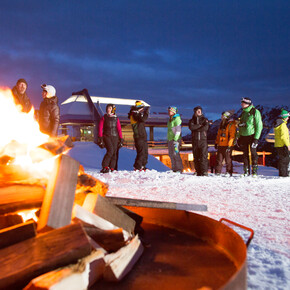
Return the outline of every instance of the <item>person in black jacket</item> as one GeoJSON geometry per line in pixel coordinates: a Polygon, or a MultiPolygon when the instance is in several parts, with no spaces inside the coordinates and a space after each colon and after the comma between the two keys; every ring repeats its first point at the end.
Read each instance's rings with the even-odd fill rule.
{"type": "Polygon", "coordinates": [[[60,110],[58,104],[58,99],[56,95],[56,91],[54,87],[50,85],[43,84],[41,87],[43,89],[42,94],[43,100],[40,105],[39,114],[39,121],[40,131],[52,137],[56,137],[58,134],[58,130],[60,118],[60,110]]]}
{"type": "Polygon", "coordinates": [[[134,141],[137,153],[134,165],[134,170],[147,170],[146,165],[148,161],[148,152],[147,135],[145,127],[145,121],[147,120],[149,113],[149,107],[145,107],[144,103],[140,101],[136,101],[134,106],[132,106],[130,111],[128,114],[128,118],[130,119],[133,131],[134,141]]]}
{"type": "Polygon", "coordinates": [[[208,119],[204,117],[201,106],[194,107],[194,113],[192,117],[189,122],[189,128],[192,133],[192,147],[194,159],[195,168],[197,176],[208,176],[208,150],[207,137],[207,133],[209,126],[208,119]]]}
{"type": "Polygon", "coordinates": [[[30,111],[32,107],[29,97],[28,97],[26,92],[28,85],[25,79],[21,78],[23,79],[19,79],[16,84],[12,89],[12,93],[14,98],[14,101],[16,105],[21,105],[22,107],[22,111],[26,113],[30,111]]]}
{"type": "Polygon", "coordinates": [[[113,171],[117,169],[118,153],[118,149],[123,146],[123,141],[120,121],[116,114],[116,106],[113,104],[108,104],[106,107],[106,113],[101,119],[99,123],[98,140],[98,144],[101,149],[105,147],[107,151],[103,159],[102,164],[102,168],[101,173],[107,173],[113,171]]]}

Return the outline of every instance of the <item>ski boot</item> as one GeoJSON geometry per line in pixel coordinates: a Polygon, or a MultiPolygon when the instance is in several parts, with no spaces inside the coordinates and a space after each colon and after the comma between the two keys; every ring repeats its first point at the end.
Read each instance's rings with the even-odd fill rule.
{"type": "Polygon", "coordinates": [[[252,168],[252,177],[255,177],[256,179],[257,175],[258,165],[253,165],[252,168]]]}
{"type": "Polygon", "coordinates": [[[248,167],[244,167],[244,172],[242,176],[243,177],[249,176],[249,171],[248,167]]]}
{"type": "Polygon", "coordinates": [[[110,168],[108,167],[103,167],[101,171],[99,172],[102,173],[109,173],[110,172],[110,168]]]}
{"type": "Polygon", "coordinates": [[[225,177],[232,177],[232,173],[230,172],[226,172],[225,177]]]}

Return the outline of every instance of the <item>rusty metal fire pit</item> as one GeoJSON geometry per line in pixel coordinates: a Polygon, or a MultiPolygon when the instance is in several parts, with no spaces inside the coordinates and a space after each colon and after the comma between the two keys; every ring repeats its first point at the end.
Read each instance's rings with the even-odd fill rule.
{"type": "Polygon", "coordinates": [[[246,277],[247,273],[247,248],[242,238],[233,230],[224,224],[204,216],[184,211],[180,211],[167,209],[143,208],[137,207],[125,207],[143,217],[142,228],[145,232],[141,235],[145,249],[144,253],[130,274],[120,282],[116,284],[103,281],[99,281],[93,289],[213,289],[247,289],[247,281],[246,277]]]}

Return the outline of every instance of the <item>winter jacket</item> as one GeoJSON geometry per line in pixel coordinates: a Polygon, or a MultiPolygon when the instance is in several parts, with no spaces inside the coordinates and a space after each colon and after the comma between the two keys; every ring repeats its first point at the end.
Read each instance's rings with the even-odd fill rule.
{"type": "Polygon", "coordinates": [[[207,118],[206,118],[202,115],[199,117],[193,115],[189,122],[189,129],[191,130],[192,134],[192,141],[195,142],[193,141],[207,140],[207,132],[209,127],[209,123],[207,118]]]}
{"type": "Polygon", "coordinates": [[[101,119],[99,125],[99,132],[98,136],[100,137],[107,136],[109,137],[114,136],[119,136],[119,138],[123,138],[122,137],[121,125],[119,119],[116,115],[117,114],[105,114],[101,119]]]}
{"type": "Polygon", "coordinates": [[[263,125],[260,111],[256,109],[252,104],[248,107],[243,109],[243,111],[240,117],[239,132],[239,136],[247,136],[254,135],[254,139],[255,139],[259,140],[263,127],[263,125]]]}
{"type": "Polygon", "coordinates": [[[59,124],[60,116],[60,110],[58,104],[58,98],[55,96],[51,98],[46,98],[41,102],[39,110],[39,121],[40,129],[42,132],[51,136],[57,136],[59,124]]]}
{"type": "Polygon", "coordinates": [[[181,139],[181,127],[182,121],[179,114],[175,114],[171,119],[170,118],[167,124],[168,129],[167,136],[167,140],[169,141],[174,140],[172,141],[177,141],[181,139]]]}
{"type": "Polygon", "coordinates": [[[223,120],[220,125],[218,130],[217,135],[215,142],[218,146],[225,146],[230,147],[234,146],[234,142],[236,134],[236,128],[235,121],[227,121],[227,119],[224,123],[223,120]]]}
{"type": "Polygon", "coordinates": [[[16,105],[20,104],[22,107],[22,111],[26,113],[30,111],[32,107],[30,100],[26,93],[26,91],[24,94],[20,94],[15,86],[14,88],[13,86],[12,92],[14,99],[16,105]]]}
{"type": "Polygon", "coordinates": [[[290,144],[289,139],[289,132],[287,127],[287,123],[286,119],[279,118],[275,121],[274,125],[275,141],[274,147],[280,147],[287,146],[287,148],[290,144]]]}
{"type": "Polygon", "coordinates": [[[130,111],[128,115],[129,120],[130,119],[133,131],[133,135],[135,139],[138,138],[147,139],[147,135],[145,127],[145,121],[147,120],[149,113],[149,107],[146,107],[138,108],[134,106],[132,106],[130,111]]]}

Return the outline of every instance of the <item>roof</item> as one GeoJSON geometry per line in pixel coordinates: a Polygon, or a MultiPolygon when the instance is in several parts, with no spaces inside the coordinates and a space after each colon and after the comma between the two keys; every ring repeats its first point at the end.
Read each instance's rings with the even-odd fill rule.
{"type": "MultiPolygon", "coordinates": [[[[93,117],[87,102],[86,98],[82,95],[73,95],[63,102],[60,107],[61,113],[60,124],[70,123],[78,123],[85,124],[93,123],[93,117]]],[[[131,107],[135,105],[136,99],[108,98],[107,97],[91,96],[92,101],[101,111],[104,114],[106,110],[106,105],[112,103],[116,105],[116,112],[120,120],[121,124],[129,124],[128,113],[131,107]]],[[[149,116],[146,122],[146,126],[155,126],[166,127],[168,119],[167,107],[149,106],[151,105],[145,102],[146,101],[141,100],[145,105],[150,107],[150,111],[149,116]]],[[[187,125],[189,120],[192,115],[192,110],[186,109],[179,112],[183,121],[183,125],[187,125]]]]}

